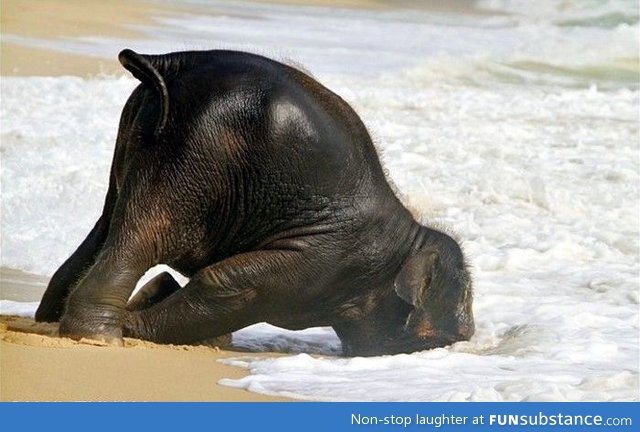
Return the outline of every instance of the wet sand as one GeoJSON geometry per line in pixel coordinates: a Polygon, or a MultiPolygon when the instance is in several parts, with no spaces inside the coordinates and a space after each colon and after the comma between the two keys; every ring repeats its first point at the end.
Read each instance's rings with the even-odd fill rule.
{"type": "MultiPolygon", "coordinates": [[[[0,315],[0,401],[284,401],[288,399],[270,397],[216,384],[222,378],[236,379],[247,375],[245,370],[222,364],[217,360],[230,357],[267,356],[280,354],[254,354],[221,349],[209,346],[186,346],[162,345],[126,338],[124,347],[108,346],[97,341],[85,340],[77,341],[57,336],[57,324],[35,322],[31,319],[0,315]]],[[[38,301],[46,285],[46,278],[7,268],[0,268],[0,299],[17,301],[38,301]]]]}
{"type": "MultiPolygon", "coordinates": [[[[216,14],[215,7],[178,4],[168,2],[113,0],[106,2],[98,0],[4,0],[0,5],[0,30],[2,37],[0,41],[0,76],[58,76],[67,75],[87,77],[103,74],[109,75],[125,73],[116,58],[105,58],[99,55],[83,55],[44,48],[40,45],[34,45],[32,41],[87,37],[115,37],[121,40],[140,40],[150,36],[135,29],[140,25],[153,25],[159,18],[183,13],[196,14],[216,14]]],[[[490,12],[476,7],[473,0],[460,0],[452,2],[441,0],[420,1],[415,0],[253,0],[253,2],[291,5],[295,4],[330,8],[334,7],[349,8],[390,9],[404,8],[428,10],[435,12],[452,12],[482,14],[490,12]]]]}
{"type": "Polygon", "coordinates": [[[1,3],[1,27],[2,31],[0,67],[2,75],[33,75],[42,76],[75,75],[83,76],[101,73],[119,73],[121,69],[116,59],[105,59],[98,57],[80,55],[33,47],[28,46],[23,38],[44,39],[70,38],[87,36],[133,38],[142,36],[130,27],[135,24],[151,23],[153,17],[172,12],[167,7],[135,1],[119,0],[103,2],[97,0],[81,1],[46,0],[8,0],[1,3]]]}
{"type": "Polygon", "coordinates": [[[46,277],[4,267],[0,267],[0,300],[10,300],[20,302],[30,302],[39,301],[47,285],[48,281],[46,277]]]}
{"type": "Polygon", "coordinates": [[[203,346],[186,346],[160,345],[133,339],[125,339],[125,347],[104,346],[97,342],[86,340],[78,342],[57,336],[57,325],[38,323],[26,318],[0,316],[0,401],[283,401],[287,399],[269,397],[239,389],[221,386],[216,383],[223,378],[240,378],[246,374],[244,370],[221,364],[218,359],[251,355],[203,346]]]}

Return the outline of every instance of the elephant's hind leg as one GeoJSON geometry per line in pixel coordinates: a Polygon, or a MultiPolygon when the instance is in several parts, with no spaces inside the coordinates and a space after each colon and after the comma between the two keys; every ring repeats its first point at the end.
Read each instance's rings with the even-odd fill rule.
{"type": "Polygon", "coordinates": [[[287,302],[300,302],[305,291],[318,277],[309,270],[315,267],[306,262],[303,252],[287,250],[267,250],[246,253],[235,256],[201,270],[188,284],[163,301],[146,309],[129,312],[125,320],[124,335],[164,343],[187,344],[220,336],[252,324],[267,320],[275,314],[285,315],[289,312],[287,302]]]}
{"type": "Polygon", "coordinates": [[[35,320],[39,322],[54,322],[59,321],[64,311],[64,305],[67,297],[72,289],[82,277],[83,273],[94,263],[96,257],[103,245],[108,232],[108,218],[103,215],[96,223],[94,227],[87,237],[79,247],[55,273],[52,277],[45,292],[35,315],[35,320]]]}
{"type": "MultiPolygon", "coordinates": [[[[127,311],[139,311],[150,307],[159,303],[177,291],[181,288],[180,284],[175,280],[171,274],[167,272],[163,272],[152,279],[143,286],[128,302],[127,307],[127,311]]],[[[232,337],[230,333],[211,338],[194,342],[201,345],[216,346],[226,346],[231,345],[232,337]]]]}

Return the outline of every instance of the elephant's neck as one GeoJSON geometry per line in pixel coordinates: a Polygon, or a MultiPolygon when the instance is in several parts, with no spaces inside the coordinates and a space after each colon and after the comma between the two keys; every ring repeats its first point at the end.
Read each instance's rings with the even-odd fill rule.
{"type": "Polygon", "coordinates": [[[446,239],[451,239],[448,235],[440,231],[416,223],[416,231],[410,253],[409,255],[412,255],[417,252],[427,247],[433,246],[439,244],[446,239]]]}

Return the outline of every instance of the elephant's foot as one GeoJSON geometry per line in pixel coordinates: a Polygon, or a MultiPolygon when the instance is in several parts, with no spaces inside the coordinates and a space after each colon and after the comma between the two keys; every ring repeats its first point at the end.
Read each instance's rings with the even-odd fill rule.
{"type": "Polygon", "coordinates": [[[35,322],[58,322],[62,315],[63,310],[62,303],[58,304],[54,304],[50,302],[47,302],[43,299],[35,314],[35,322]]]}
{"type": "Polygon", "coordinates": [[[80,311],[76,310],[69,310],[65,313],[60,322],[59,332],[60,336],[78,340],[85,338],[105,342],[112,345],[123,345],[123,340],[122,319],[123,311],[116,309],[94,308],[85,308],[80,311]]]}

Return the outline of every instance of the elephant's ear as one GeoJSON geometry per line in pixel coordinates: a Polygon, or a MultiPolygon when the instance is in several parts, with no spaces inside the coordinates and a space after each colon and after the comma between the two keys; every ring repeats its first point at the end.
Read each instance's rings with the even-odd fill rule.
{"type": "Polygon", "coordinates": [[[169,95],[165,81],[157,68],[151,61],[158,56],[150,56],[138,54],[128,48],[119,53],[118,58],[123,67],[133,74],[133,76],[152,89],[156,92],[159,98],[160,106],[160,111],[154,127],[154,135],[160,134],[167,122],[169,111],[169,95]]]}
{"type": "Polygon", "coordinates": [[[434,273],[438,264],[439,256],[433,249],[427,248],[416,253],[407,260],[395,279],[394,284],[395,291],[399,297],[407,303],[417,308],[421,306],[426,291],[430,285],[434,277],[434,273]]]}

